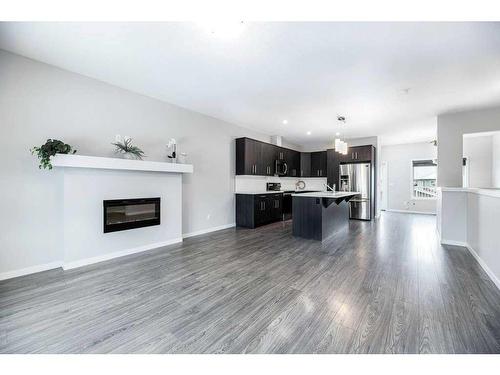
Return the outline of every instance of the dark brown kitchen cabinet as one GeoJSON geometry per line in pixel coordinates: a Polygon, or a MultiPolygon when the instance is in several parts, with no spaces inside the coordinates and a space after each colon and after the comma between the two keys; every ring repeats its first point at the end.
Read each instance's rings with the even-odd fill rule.
{"type": "Polygon", "coordinates": [[[244,137],[236,139],[236,175],[249,175],[274,176],[276,172],[275,167],[277,159],[287,164],[287,170],[284,176],[299,177],[300,171],[300,152],[270,144],[244,137]]]}
{"type": "Polygon", "coordinates": [[[282,206],[283,202],[283,195],[279,193],[273,194],[236,194],[236,225],[242,227],[254,228],[266,224],[282,220],[283,216],[282,206]]]}
{"type": "Polygon", "coordinates": [[[300,177],[310,177],[311,175],[311,153],[307,152],[301,152],[300,155],[300,177]]]}
{"type": "Polygon", "coordinates": [[[285,159],[284,159],[287,164],[287,173],[286,175],[290,177],[299,177],[300,175],[300,152],[293,150],[289,149],[285,149],[285,159]]]}
{"type": "Polygon", "coordinates": [[[348,150],[347,155],[341,155],[341,162],[370,162],[373,158],[373,154],[374,146],[370,145],[366,145],[364,146],[359,146],[349,147],[348,150]]]}
{"type": "Polygon", "coordinates": [[[374,146],[368,145],[369,146],[365,146],[353,147],[354,154],[355,160],[361,162],[365,162],[374,160],[374,154],[375,150],[374,146]]]}
{"type": "Polygon", "coordinates": [[[283,220],[283,206],[282,208],[283,200],[283,194],[273,194],[269,195],[267,200],[269,207],[269,216],[270,222],[273,222],[283,220]]]}
{"type": "Polygon", "coordinates": [[[281,147],[275,146],[274,146],[276,149],[276,159],[281,161],[285,161],[286,155],[286,149],[281,147]]]}
{"type": "Polygon", "coordinates": [[[327,177],[327,152],[325,151],[320,151],[316,152],[311,152],[311,172],[310,176],[313,177],[327,177]]]}
{"type": "Polygon", "coordinates": [[[327,184],[331,187],[336,186],[335,190],[339,190],[339,178],[340,164],[342,155],[338,153],[333,149],[327,149],[327,184]]]}
{"type": "Polygon", "coordinates": [[[236,175],[257,175],[262,174],[263,170],[262,157],[262,143],[252,139],[246,138],[237,138],[236,141],[236,175]]]}
{"type": "Polygon", "coordinates": [[[273,176],[275,173],[275,162],[277,157],[278,151],[278,147],[271,144],[262,143],[262,151],[263,175],[269,176],[273,176]]]}

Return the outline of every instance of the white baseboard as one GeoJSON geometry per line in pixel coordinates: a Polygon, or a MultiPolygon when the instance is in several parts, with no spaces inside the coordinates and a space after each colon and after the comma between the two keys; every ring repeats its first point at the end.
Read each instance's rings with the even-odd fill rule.
{"type": "Polygon", "coordinates": [[[18,277],[49,270],[59,268],[62,266],[62,262],[53,262],[34,266],[16,270],[2,273],[0,273],[0,280],[4,280],[18,277]]]}
{"type": "Polygon", "coordinates": [[[183,238],[187,238],[200,235],[205,234],[216,231],[226,229],[233,227],[235,227],[236,223],[230,223],[232,224],[227,224],[219,226],[209,228],[201,230],[183,234],[183,238]]]}
{"type": "Polygon", "coordinates": [[[441,239],[441,244],[465,247],[476,260],[498,289],[500,290],[500,280],[487,265],[484,261],[470,245],[466,242],[441,239]]]}
{"type": "Polygon", "coordinates": [[[499,290],[500,290],[500,281],[497,277],[493,272],[476,252],[468,243],[466,247],[474,258],[476,259],[479,264],[499,290]]]}
{"type": "Polygon", "coordinates": [[[177,238],[167,241],[147,245],[103,255],[70,262],[65,262],[59,261],[25,268],[8,272],[0,273],[0,280],[4,280],[26,275],[62,267],[65,270],[77,268],[87,265],[93,264],[124,256],[151,250],[181,242],[185,238],[191,237],[229,228],[235,227],[235,223],[232,223],[183,234],[181,238],[177,238]]]}
{"type": "Polygon", "coordinates": [[[436,213],[420,211],[401,210],[394,209],[386,209],[382,211],[390,212],[401,213],[417,214],[432,215],[436,215],[436,213]]]}
{"type": "Polygon", "coordinates": [[[146,251],[155,249],[173,244],[182,242],[182,238],[175,238],[170,240],[146,245],[138,247],[93,257],[70,262],[64,262],[62,266],[64,270],[67,270],[76,268],[105,261],[112,259],[129,255],[146,251]]]}

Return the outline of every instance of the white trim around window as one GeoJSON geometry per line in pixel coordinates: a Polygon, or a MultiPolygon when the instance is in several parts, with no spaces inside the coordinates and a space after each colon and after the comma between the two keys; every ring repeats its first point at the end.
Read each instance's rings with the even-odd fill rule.
{"type": "Polygon", "coordinates": [[[410,198],[411,200],[420,201],[430,201],[435,200],[438,198],[436,197],[415,197],[414,194],[414,161],[422,161],[433,160],[435,159],[427,158],[420,158],[416,159],[411,159],[410,162],[410,182],[409,180],[410,188],[410,198]]]}

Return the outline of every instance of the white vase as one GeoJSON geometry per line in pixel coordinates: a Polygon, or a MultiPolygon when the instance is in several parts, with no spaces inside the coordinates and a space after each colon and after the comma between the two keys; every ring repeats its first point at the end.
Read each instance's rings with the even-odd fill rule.
{"type": "Polygon", "coordinates": [[[132,154],[133,153],[125,152],[127,153],[123,153],[122,156],[125,159],[132,160],[136,160],[138,159],[136,155],[132,154]]]}

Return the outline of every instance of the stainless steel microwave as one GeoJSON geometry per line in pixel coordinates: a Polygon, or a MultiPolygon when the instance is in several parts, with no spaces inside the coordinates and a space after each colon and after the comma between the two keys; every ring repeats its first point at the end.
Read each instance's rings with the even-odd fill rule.
{"type": "Polygon", "coordinates": [[[286,175],[288,171],[288,167],[286,162],[282,160],[276,160],[275,163],[275,174],[279,176],[286,176],[286,175]]]}

